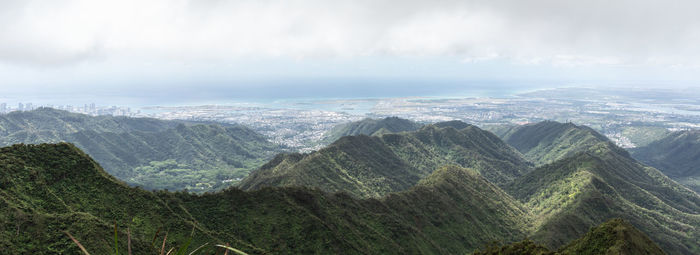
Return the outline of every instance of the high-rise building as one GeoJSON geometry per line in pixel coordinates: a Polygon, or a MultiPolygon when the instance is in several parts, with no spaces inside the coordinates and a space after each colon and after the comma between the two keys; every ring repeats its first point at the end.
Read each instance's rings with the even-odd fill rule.
{"type": "Polygon", "coordinates": [[[27,103],[25,107],[26,112],[27,111],[29,111],[33,110],[33,104],[31,103],[27,103]]]}
{"type": "Polygon", "coordinates": [[[7,111],[7,104],[5,103],[1,103],[0,106],[0,113],[6,113],[7,111]]]}
{"type": "Polygon", "coordinates": [[[24,106],[21,102],[19,103],[18,104],[18,111],[23,111],[24,110],[24,106]]]}

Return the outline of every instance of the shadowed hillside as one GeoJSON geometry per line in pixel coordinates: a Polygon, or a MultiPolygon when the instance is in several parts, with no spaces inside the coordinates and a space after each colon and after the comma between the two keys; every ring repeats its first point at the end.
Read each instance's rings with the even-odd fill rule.
{"type": "Polygon", "coordinates": [[[554,253],[542,245],[537,244],[530,240],[526,240],[519,242],[502,246],[489,246],[488,248],[472,253],[475,255],[553,255],[566,254],[589,255],[634,255],[638,254],[659,255],[665,254],[658,246],[643,233],[622,219],[612,219],[590,230],[582,237],[571,242],[554,253]]]}
{"type": "Polygon", "coordinates": [[[658,169],[671,178],[700,194],[700,131],[684,131],[674,132],[664,138],[650,143],[646,146],[637,148],[632,150],[632,155],[639,160],[658,169]]]}
{"type": "Polygon", "coordinates": [[[196,191],[216,190],[231,184],[235,184],[235,180],[245,177],[250,170],[260,166],[279,151],[279,147],[269,142],[266,138],[243,126],[235,125],[201,124],[178,121],[168,121],[145,118],[135,118],[104,116],[97,117],[44,108],[29,112],[15,112],[0,116],[0,145],[5,146],[17,143],[25,143],[30,144],[65,141],[73,143],[99,162],[109,173],[129,183],[149,189],[168,189],[173,190],[188,189],[196,191]],[[223,180],[234,180],[234,182],[222,183],[223,180]]]}

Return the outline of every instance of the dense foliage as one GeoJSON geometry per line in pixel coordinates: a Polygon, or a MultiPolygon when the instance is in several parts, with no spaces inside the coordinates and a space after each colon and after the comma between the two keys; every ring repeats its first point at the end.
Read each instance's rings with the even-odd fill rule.
{"type": "Polygon", "coordinates": [[[245,127],[232,125],[190,123],[179,121],[168,121],[145,118],[135,118],[104,116],[95,117],[45,108],[29,112],[14,112],[0,116],[0,145],[4,146],[19,143],[31,144],[64,141],[73,143],[99,162],[109,173],[131,184],[141,186],[147,189],[159,189],[203,191],[217,190],[235,183],[247,175],[249,171],[260,166],[281,149],[277,146],[268,142],[266,138],[245,127]]]}
{"type": "Polygon", "coordinates": [[[643,233],[630,224],[619,218],[613,219],[593,228],[582,237],[571,242],[561,248],[556,252],[551,251],[547,248],[528,239],[519,242],[506,245],[502,245],[492,244],[485,248],[477,251],[472,254],[477,255],[556,255],[563,254],[590,255],[634,255],[638,254],[657,255],[661,255],[665,254],[660,248],[643,233]]]}
{"type": "MultiPolygon", "coordinates": [[[[494,240],[513,241],[526,237],[522,230],[526,228],[528,216],[524,208],[499,188],[489,183],[474,171],[457,167],[442,168],[411,189],[379,199],[356,199],[343,193],[333,194],[306,188],[268,188],[253,192],[230,189],[213,194],[195,195],[187,193],[151,192],[126,186],[110,176],[85,154],[70,144],[52,145],[17,145],[0,149],[0,243],[10,253],[50,254],[57,253],[75,253],[79,250],[62,231],[67,230],[94,254],[108,254],[113,248],[112,225],[116,220],[120,240],[126,240],[126,228],[131,230],[136,254],[147,253],[158,230],[157,242],[162,242],[166,231],[170,245],[180,243],[193,234],[193,247],[205,242],[228,243],[249,253],[347,253],[396,254],[400,253],[449,254],[469,252],[494,240]]],[[[125,250],[126,244],[122,241],[119,250],[125,250]]]]}
{"type": "MultiPolygon", "coordinates": [[[[572,125],[548,122],[544,124],[566,128],[549,136],[526,131],[541,140],[526,140],[537,147],[538,154],[561,158],[534,168],[519,153],[492,134],[459,121],[426,126],[416,131],[382,135],[344,137],[320,151],[308,154],[281,154],[253,174],[256,186],[249,191],[230,188],[219,192],[202,194],[153,192],[127,186],[105,172],[82,151],[70,144],[44,145],[17,145],[0,149],[0,245],[13,253],[76,253],[78,248],[60,231],[66,230],[75,236],[94,254],[107,254],[113,247],[113,224],[117,222],[119,240],[125,240],[125,229],[131,229],[135,249],[141,254],[152,250],[153,239],[161,243],[167,231],[169,245],[176,245],[193,236],[193,247],[207,242],[231,245],[249,253],[392,254],[465,254],[481,247],[486,254],[530,253],[549,254],[553,251],[564,254],[658,254],[658,247],[671,254],[700,254],[700,196],[673,181],[657,170],[639,163],[624,150],[604,139],[595,139],[599,134],[584,135],[588,129],[572,125]],[[509,246],[487,245],[494,242],[509,243],[529,238],[509,246]],[[611,218],[621,218],[626,221],[612,221],[594,229],[611,218]],[[282,183],[290,178],[296,182],[282,183]],[[571,150],[562,154],[562,148],[571,150]]],[[[181,171],[192,166],[170,159],[147,162],[139,171],[181,171]]],[[[544,132],[561,128],[537,128],[544,132]]]]}
{"type": "Polygon", "coordinates": [[[451,125],[434,124],[426,126],[417,131],[377,136],[347,136],[316,152],[308,154],[288,154],[279,156],[244,179],[239,188],[246,190],[253,190],[268,186],[301,186],[316,187],[329,192],[343,191],[361,197],[377,197],[392,192],[406,190],[441,166],[453,164],[474,169],[490,181],[497,184],[504,184],[527,172],[530,165],[515,151],[495,136],[474,126],[460,122],[462,129],[457,130],[451,125]]]}
{"type": "Polygon", "coordinates": [[[592,229],[582,237],[568,244],[560,249],[559,253],[566,254],[597,255],[595,254],[622,255],[647,254],[651,255],[658,254],[665,254],[658,245],[657,245],[647,236],[629,223],[621,219],[617,218],[608,221],[592,229]]]}
{"type": "Polygon", "coordinates": [[[568,157],[586,149],[601,142],[608,141],[606,137],[598,133],[592,129],[584,126],[578,126],[571,123],[561,123],[550,121],[545,121],[537,123],[518,126],[514,126],[496,131],[503,140],[510,145],[523,154],[525,158],[539,166],[545,164],[568,157]]]}
{"type": "Polygon", "coordinates": [[[654,233],[651,237],[667,252],[677,254],[699,253],[700,245],[695,241],[700,239],[700,196],[674,182],[654,168],[642,165],[630,157],[627,152],[606,141],[573,156],[538,168],[507,186],[507,191],[530,208],[535,218],[532,238],[550,247],[557,247],[586,232],[589,228],[614,217],[623,218],[646,233],[654,233]]]}
{"type": "Polygon", "coordinates": [[[660,170],[671,178],[682,184],[694,190],[695,192],[700,193],[700,131],[695,130],[693,131],[682,131],[674,132],[659,140],[650,143],[646,146],[640,147],[632,150],[632,155],[639,160],[660,170]]]}

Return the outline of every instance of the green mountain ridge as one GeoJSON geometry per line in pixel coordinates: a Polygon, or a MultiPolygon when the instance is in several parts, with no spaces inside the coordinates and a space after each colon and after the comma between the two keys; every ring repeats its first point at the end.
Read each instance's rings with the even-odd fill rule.
{"type": "Polygon", "coordinates": [[[71,142],[89,154],[111,174],[131,184],[141,186],[148,189],[158,189],[208,191],[220,189],[246,176],[250,170],[259,167],[281,149],[261,135],[240,125],[206,124],[181,121],[169,121],[144,118],[135,118],[104,116],[91,116],[46,108],[41,108],[30,112],[14,112],[0,116],[0,145],[5,146],[18,143],[36,144],[40,143],[71,142]],[[235,180],[224,184],[222,180],[235,180]]]}
{"type": "Polygon", "coordinates": [[[700,194],[700,131],[696,130],[690,131],[678,131],[670,134],[663,138],[650,143],[646,146],[636,148],[631,150],[633,157],[660,170],[671,178],[695,191],[696,193],[700,194]]]}
{"type": "Polygon", "coordinates": [[[550,121],[538,123],[495,129],[503,139],[537,165],[536,169],[503,187],[506,191],[530,209],[535,218],[530,237],[550,248],[559,247],[588,231],[590,227],[600,224],[609,218],[619,217],[627,220],[636,227],[647,233],[654,233],[651,237],[667,252],[674,254],[698,254],[700,247],[694,240],[700,239],[700,197],[667,177],[656,169],[643,165],[631,157],[629,153],[588,127],[550,121]]]}
{"type": "Polygon", "coordinates": [[[562,123],[551,121],[544,121],[537,123],[517,126],[503,127],[499,130],[495,131],[501,139],[513,147],[524,155],[524,157],[538,166],[553,162],[573,155],[590,147],[601,142],[609,141],[607,138],[589,127],[580,126],[570,123],[562,123]]]}
{"type": "Polygon", "coordinates": [[[696,194],[673,181],[654,168],[643,165],[630,157],[627,152],[609,142],[604,142],[568,158],[539,167],[507,186],[506,191],[520,201],[531,210],[535,218],[531,238],[550,247],[558,247],[583,234],[592,226],[598,225],[610,218],[624,218],[633,225],[646,233],[655,233],[649,236],[667,252],[673,254],[692,254],[700,251],[700,247],[695,240],[700,240],[700,197],[696,194]]]}
{"type": "MultiPolygon", "coordinates": [[[[541,139],[528,140],[527,144],[536,144],[539,155],[554,155],[561,158],[532,169],[519,153],[492,134],[470,125],[453,122],[442,126],[428,125],[417,131],[373,136],[352,136],[342,138],[322,150],[307,154],[280,154],[252,174],[259,185],[247,191],[231,188],[221,192],[198,195],[185,193],[151,192],[129,187],[107,174],[92,160],[73,145],[18,145],[0,149],[0,245],[26,253],[49,247],[54,251],[78,251],[60,230],[68,230],[88,246],[109,253],[111,224],[117,220],[122,237],[127,226],[134,231],[136,248],[147,251],[155,230],[162,227],[172,234],[172,245],[194,233],[196,246],[205,242],[228,243],[249,253],[450,254],[471,252],[493,241],[510,242],[530,238],[511,247],[542,251],[572,249],[582,253],[610,249],[655,252],[652,243],[618,223],[597,231],[590,229],[614,218],[621,218],[647,235],[668,254],[697,254],[700,250],[700,196],[670,179],[657,170],[639,163],[624,150],[578,126],[558,123],[543,123],[566,130],[552,135],[530,134],[541,139]],[[610,241],[620,237],[631,237],[620,243],[610,241]],[[290,179],[300,183],[279,184],[290,179]],[[582,236],[585,241],[574,241],[582,236]]],[[[538,128],[542,133],[553,129],[538,128]]]]}
{"type": "Polygon", "coordinates": [[[528,214],[519,203],[497,187],[489,183],[475,171],[452,166],[439,169],[418,185],[404,192],[394,193],[380,199],[356,199],[344,193],[333,194],[301,187],[269,188],[251,192],[246,192],[233,188],[221,192],[198,195],[186,193],[151,192],[127,186],[103,171],[95,162],[73,145],[64,144],[16,145],[0,149],[0,243],[10,253],[50,254],[57,253],[78,253],[78,249],[62,231],[66,230],[77,238],[92,254],[105,254],[113,252],[113,222],[118,223],[119,249],[125,251],[126,229],[131,229],[132,241],[136,254],[149,253],[151,240],[159,229],[163,230],[155,239],[159,244],[167,231],[168,246],[180,244],[192,233],[195,237],[192,246],[196,247],[206,242],[226,243],[252,254],[275,253],[414,254],[449,254],[469,252],[494,240],[514,241],[526,237],[522,231],[527,225],[528,214]]]}
{"type": "Polygon", "coordinates": [[[323,144],[329,144],[334,142],[344,136],[369,135],[368,136],[385,134],[390,133],[395,133],[418,130],[423,125],[409,120],[396,117],[388,117],[381,119],[372,119],[368,118],[358,121],[337,125],[323,135],[321,140],[323,144]]]}
{"type": "Polygon", "coordinates": [[[567,254],[627,254],[631,255],[636,254],[665,254],[658,245],[657,245],[647,236],[629,223],[621,219],[613,219],[602,224],[590,230],[587,234],[563,247],[560,249],[560,253],[567,254]]]}
{"type": "Polygon", "coordinates": [[[595,255],[605,254],[608,255],[634,255],[638,254],[661,255],[665,254],[649,237],[624,220],[618,218],[610,220],[589,230],[583,237],[577,239],[562,247],[558,251],[553,252],[541,245],[539,245],[530,240],[526,240],[516,243],[500,246],[492,246],[474,253],[474,255],[556,255],[560,254],[595,255]]]}
{"type": "Polygon", "coordinates": [[[254,190],[269,186],[303,186],[316,187],[329,192],[345,191],[358,197],[377,197],[392,192],[406,190],[441,166],[452,164],[474,169],[491,182],[501,185],[529,171],[529,164],[522,159],[519,154],[492,134],[473,126],[462,123],[463,129],[457,130],[450,125],[440,129],[439,124],[426,126],[417,131],[377,136],[346,136],[323,149],[309,154],[291,154],[279,157],[263,167],[251,173],[238,187],[244,190],[254,190]]]}

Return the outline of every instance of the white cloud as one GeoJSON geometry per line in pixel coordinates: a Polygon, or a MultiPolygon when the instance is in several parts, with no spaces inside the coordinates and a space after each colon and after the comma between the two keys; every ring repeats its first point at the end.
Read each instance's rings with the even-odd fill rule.
{"type": "Polygon", "coordinates": [[[236,1],[214,0],[151,0],[147,1],[129,0],[110,1],[82,0],[51,1],[29,0],[25,1],[3,0],[0,4],[0,61],[34,65],[58,65],[88,60],[122,58],[140,61],[202,61],[235,59],[243,57],[340,58],[363,56],[449,56],[471,61],[499,58],[519,63],[565,65],[616,65],[620,64],[679,65],[698,65],[700,53],[700,16],[695,13],[700,7],[700,3],[688,0],[670,1],[646,0],[588,1],[534,0],[530,1],[510,0],[435,1],[385,0],[328,1],[316,0],[240,0],[236,1]]]}

